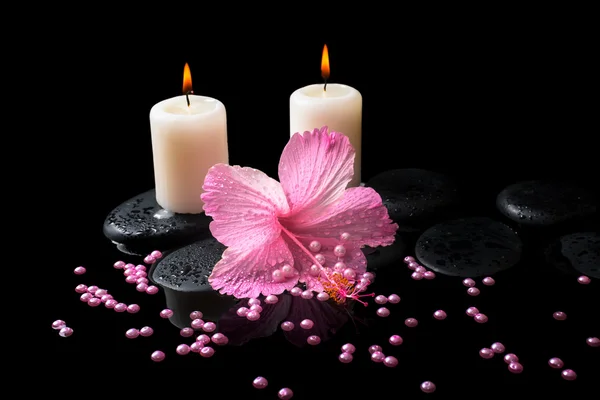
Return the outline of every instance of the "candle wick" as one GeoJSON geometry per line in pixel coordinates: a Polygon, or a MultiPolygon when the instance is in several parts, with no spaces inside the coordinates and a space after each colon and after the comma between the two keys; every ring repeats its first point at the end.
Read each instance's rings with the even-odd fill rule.
{"type": "Polygon", "coordinates": [[[189,94],[193,94],[193,91],[191,90],[185,93],[187,105],[189,108],[190,106],[189,94]]]}
{"type": "Polygon", "coordinates": [[[324,79],[324,91],[326,91],[327,85],[327,79],[324,79]]]}

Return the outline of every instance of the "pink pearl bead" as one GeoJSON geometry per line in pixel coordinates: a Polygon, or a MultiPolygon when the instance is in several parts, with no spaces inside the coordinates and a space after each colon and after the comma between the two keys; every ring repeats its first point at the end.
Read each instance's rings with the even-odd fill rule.
{"type": "Polygon", "coordinates": [[[556,311],[558,312],[553,313],[553,318],[556,320],[562,321],[567,319],[567,317],[566,313],[560,311],[556,311]]]}
{"type": "Polygon", "coordinates": [[[145,278],[147,277],[147,273],[144,271],[137,271],[135,274],[136,277],[139,278],[145,278]]]}
{"type": "Polygon", "coordinates": [[[125,282],[129,284],[142,284],[144,282],[141,282],[137,283],[138,279],[142,279],[134,275],[131,275],[126,277],[125,282]]]}
{"type": "Polygon", "coordinates": [[[589,277],[585,276],[581,276],[576,280],[581,284],[586,285],[590,283],[591,283],[591,279],[589,277]]]}
{"type": "Polygon", "coordinates": [[[381,352],[382,350],[381,346],[377,345],[371,345],[368,349],[369,353],[372,354],[376,352],[381,352]]]}
{"type": "Polygon", "coordinates": [[[116,269],[123,269],[125,266],[126,265],[125,262],[121,261],[118,261],[114,263],[113,266],[116,269]]]}
{"type": "Polygon", "coordinates": [[[384,358],[383,362],[385,366],[390,367],[392,368],[397,366],[398,364],[398,359],[392,356],[388,356],[384,358]]]}
{"type": "Polygon", "coordinates": [[[94,285],[88,287],[88,293],[93,294],[99,289],[99,287],[94,285]]]}
{"type": "Polygon", "coordinates": [[[191,328],[187,327],[180,330],[180,335],[183,337],[190,337],[194,334],[194,330],[191,328]]]}
{"type": "Polygon", "coordinates": [[[248,300],[248,305],[251,306],[256,305],[260,305],[261,303],[260,299],[252,298],[248,300]]]}
{"type": "Polygon", "coordinates": [[[312,320],[308,319],[305,319],[300,322],[300,327],[304,329],[312,329],[314,325],[314,323],[312,320]]]}
{"type": "Polygon", "coordinates": [[[574,380],[577,378],[577,374],[571,369],[566,369],[561,372],[561,377],[562,375],[563,379],[570,381],[574,380]]]}
{"type": "Polygon", "coordinates": [[[147,294],[152,295],[157,294],[159,292],[159,288],[153,285],[147,287],[146,292],[147,294]]]}
{"type": "Polygon", "coordinates": [[[485,277],[482,281],[483,284],[487,286],[493,286],[495,284],[495,280],[491,277],[485,277]]]}
{"type": "Polygon", "coordinates": [[[108,293],[108,291],[104,289],[99,289],[95,292],[94,296],[100,298],[108,293]]]}
{"type": "Polygon", "coordinates": [[[509,353],[504,356],[504,362],[508,364],[513,363],[515,363],[519,361],[519,359],[516,355],[512,353],[509,353]]]}
{"type": "MultiPolygon", "coordinates": [[[[205,322],[202,327],[202,329],[203,331],[208,333],[213,332],[216,328],[216,324],[212,322],[205,322]]],[[[251,311],[249,314],[250,315],[251,311]]]]}
{"type": "Polygon", "coordinates": [[[500,354],[504,352],[505,351],[505,347],[502,343],[498,342],[496,342],[491,345],[491,349],[495,352],[494,353],[500,354]]]}
{"type": "Polygon", "coordinates": [[[237,309],[236,314],[241,317],[246,317],[248,313],[250,310],[246,307],[241,307],[237,309]]]}
{"type": "Polygon", "coordinates": [[[356,279],[356,273],[353,269],[349,268],[348,268],[343,271],[343,276],[348,280],[352,281],[356,279]]]}
{"type": "Polygon", "coordinates": [[[130,304],[129,306],[128,304],[127,311],[129,313],[134,314],[140,311],[140,306],[136,304],[130,304]]]}
{"type": "Polygon", "coordinates": [[[252,385],[257,389],[263,389],[267,387],[268,386],[268,382],[266,378],[260,376],[256,378],[253,381],[252,385]]]}
{"type": "Polygon", "coordinates": [[[69,327],[62,327],[59,331],[59,336],[66,338],[66,337],[70,337],[73,333],[73,329],[69,327]]]}
{"type": "Polygon", "coordinates": [[[134,268],[128,268],[124,270],[123,275],[127,277],[134,276],[135,278],[135,274],[136,272],[134,268]]]}
{"type": "Polygon", "coordinates": [[[590,337],[586,339],[586,342],[589,346],[594,347],[600,347],[600,339],[597,337],[590,337]]]}
{"type": "Polygon", "coordinates": [[[139,292],[145,292],[147,290],[148,286],[148,285],[144,283],[141,283],[136,286],[136,290],[139,292]]]}
{"type": "Polygon", "coordinates": [[[259,313],[260,313],[264,310],[263,309],[260,305],[253,305],[250,307],[250,311],[255,311],[259,313]]]}
{"type": "Polygon", "coordinates": [[[312,335],[307,338],[307,343],[311,345],[317,345],[321,342],[321,338],[319,336],[315,335],[312,335]]]}
{"type": "Polygon", "coordinates": [[[207,335],[205,334],[200,334],[195,340],[203,345],[205,345],[211,342],[211,338],[207,335]]]}
{"type": "Polygon", "coordinates": [[[433,382],[429,381],[424,381],[426,382],[421,383],[420,387],[422,392],[427,393],[431,393],[435,392],[436,388],[436,386],[433,382]]]}
{"type": "Polygon", "coordinates": [[[157,250],[153,251],[152,251],[150,255],[152,257],[155,259],[159,259],[163,256],[161,252],[157,250]]]}
{"type": "Polygon", "coordinates": [[[136,265],[134,269],[137,271],[146,271],[147,269],[145,265],[139,264],[140,265],[136,265]]]}
{"type": "Polygon", "coordinates": [[[155,258],[150,255],[149,255],[144,258],[144,263],[149,264],[153,264],[156,260],[155,258]]]}
{"type": "Polygon", "coordinates": [[[65,321],[61,320],[57,320],[52,323],[52,329],[58,330],[66,326],[66,325],[65,321]]]}
{"type": "Polygon", "coordinates": [[[423,277],[427,280],[432,280],[436,278],[436,276],[434,272],[430,271],[426,271],[423,273],[423,277]]]}
{"type": "Polygon", "coordinates": [[[257,321],[259,318],[260,320],[260,313],[256,311],[252,310],[250,310],[246,316],[246,318],[250,321],[257,321]]]}
{"type": "Polygon", "coordinates": [[[302,289],[298,287],[295,287],[290,290],[290,294],[293,296],[300,296],[302,293],[302,289]]]}
{"type": "Polygon", "coordinates": [[[513,362],[508,365],[508,370],[513,373],[518,374],[522,372],[523,371],[523,367],[520,363],[516,362],[513,362]]]}
{"type": "Polygon", "coordinates": [[[287,388],[283,388],[279,390],[278,395],[279,399],[284,400],[290,400],[293,396],[293,392],[291,389],[287,388]]]}
{"type": "Polygon", "coordinates": [[[405,325],[408,327],[416,327],[418,324],[418,320],[414,318],[409,318],[405,320],[405,325]]]}
{"type": "Polygon", "coordinates": [[[344,353],[354,354],[352,353],[354,353],[356,349],[354,345],[350,343],[347,343],[341,347],[341,351],[344,353]]]}
{"type": "Polygon", "coordinates": [[[313,297],[313,292],[310,290],[306,290],[301,293],[301,297],[304,299],[312,299],[313,297]]]}
{"type": "Polygon", "coordinates": [[[87,304],[92,307],[96,307],[100,305],[101,304],[101,300],[99,298],[93,297],[94,298],[90,298],[87,304]]]}
{"type": "Polygon", "coordinates": [[[190,325],[191,325],[192,328],[197,329],[202,329],[205,323],[203,320],[198,318],[198,319],[193,320],[190,325]]]}
{"type": "Polygon", "coordinates": [[[86,273],[86,268],[80,266],[74,269],[74,274],[78,275],[82,275],[86,273]]]}
{"type": "Polygon", "coordinates": [[[423,274],[419,272],[414,272],[411,274],[411,278],[414,280],[421,280],[423,278],[423,274]]]}
{"type": "Polygon", "coordinates": [[[403,339],[401,336],[397,335],[392,335],[389,339],[389,343],[395,346],[401,345],[403,343],[403,339]]]}
{"type": "Polygon", "coordinates": [[[229,341],[229,340],[224,334],[220,333],[215,333],[211,338],[212,342],[218,345],[226,345],[229,341]]]}
{"type": "Polygon", "coordinates": [[[133,328],[126,331],[125,336],[130,339],[133,339],[138,337],[140,333],[138,329],[133,328]]]}
{"type": "Polygon", "coordinates": [[[384,318],[389,316],[390,314],[390,310],[385,307],[380,307],[376,312],[376,313],[379,317],[383,317],[384,318]]]}
{"type": "Polygon", "coordinates": [[[161,351],[156,351],[152,353],[151,356],[152,361],[156,362],[160,362],[164,360],[165,358],[165,353],[161,351]]]}
{"type": "Polygon", "coordinates": [[[436,320],[445,320],[447,316],[446,312],[442,310],[436,310],[433,315],[436,320]]]}
{"type": "Polygon", "coordinates": [[[482,358],[487,359],[491,359],[494,355],[494,353],[492,349],[488,348],[482,348],[479,352],[479,354],[482,358]]]}
{"type": "Polygon", "coordinates": [[[113,299],[110,299],[105,302],[105,307],[108,309],[114,309],[118,303],[117,301],[113,299]]]}
{"type": "Polygon", "coordinates": [[[347,352],[343,352],[338,356],[338,360],[343,363],[348,363],[352,362],[353,358],[353,356],[351,353],[347,352]]]}
{"type": "Polygon", "coordinates": [[[474,320],[478,323],[485,323],[488,321],[488,317],[484,314],[483,313],[479,313],[474,316],[474,320]]]}
{"type": "Polygon", "coordinates": [[[423,274],[427,271],[423,266],[420,265],[415,268],[415,272],[417,272],[423,274]]]}
{"type": "Polygon", "coordinates": [[[185,344],[179,344],[176,349],[176,353],[180,355],[186,355],[190,353],[190,351],[191,351],[189,346],[185,344]]]}
{"type": "Polygon", "coordinates": [[[309,248],[312,252],[316,253],[320,251],[321,250],[321,246],[320,242],[317,241],[313,241],[309,244],[309,248]]]}
{"type": "Polygon", "coordinates": [[[154,332],[152,328],[148,326],[145,326],[140,329],[140,335],[143,337],[147,337],[151,336],[154,332]]]}
{"type": "Polygon", "coordinates": [[[466,314],[471,317],[473,317],[477,314],[479,314],[479,310],[475,307],[470,307],[466,310],[466,314]]]}
{"type": "Polygon", "coordinates": [[[419,264],[418,263],[413,261],[414,262],[409,262],[408,264],[408,268],[414,271],[415,271],[418,266],[419,268],[419,264]]]}
{"type": "Polygon", "coordinates": [[[406,256],[403,261],[408,264],[409,263],[410,263],[415,261],[414,257],[410,256],[406,256]]]}
{"type": "Polygon", "coordinates": [[[278,297],[275,295],[268,295],[265,299],[265,303],[270,304],[276,304],[278,301],[278,297]]]}
{"type": "Polygon", "coordinates": [[[113,299],[113,296],[109,294],[108,294],[101,296],[101,302],[105,303],[109,300],[113,299]]]}
{"type": "Polygon", "coordinates": [[[351,234],[347,232],[343,232],[340,236],[340,240],[345,241],[346,241],[350,240],[351,236],[351,234]]]}
{"type": "Polygon", "coordinates": [[[127,310],[127,305],[123,303],[117,303],[114,308],[115,311],[119,313],[124,312],[127,310]]]}
{"type": "Polygon", "coordinates": [[[375,297],[374,301],[378,304],[382,305],[387,303],[388,302],[388,298],[382,295],[379,295],[375,297]]]}
{"type": "Polygon", "coordinates": [[[87,293],[83,293],[80,297],[80,300],[83,302],[88,302],[93,296],[92,294],[85,292],[87,293]]]}
{"type": "Polygon", "coordinates": [[[214,348],[207,346],[206,346],[201,349],[200,350],[200,355],[205,358],[209,358],[213,356],[215,352],[214,348]]]}
{"type": "Polygon", "coordinates": [[[554,357],[554,358],[549,359],[548,363],[551,368],[559,369],[563,367],[564,366],[564,362],[559,358],[554,357]]]}
{"type": "Polygon", "coordinates": [[[78,293],[86,293],[87,291],[87,286],[82,284],[80,284],[76,286],[75,291],[78,293]]]}
{"type": "Polygon", "coordinates": [[[463,285],[470,288],[470,287],[474,287],[476,283],[473,279],[469,278],[467,278],[462,281],[462,283],[463,285]]]}
{"type": "Polygon", "coordinates": [[[131,263],[127,263],[124,267],[124,269],[135,269],[135,265],[131,263]]]}
{"type": "Polygon", "coordinates": [[[191,320],[199,319],[203,318],[203,313],[199,311],[194,311],[189,314],[191,320]]]}
{"type": "Polygon", "coordinates": [[[291,331],[293,330],[295,326],[293,322],[289,321],[284,321],[281,325],[281,329],[285,331],[291,331]]]}
{"type": "Polygon", "coordinates": [[[374,282],[375,276],[373,273],[367,272],[363,274],[362,278],[365,279],[366,279],[371,282],[374,282]]]}
{"type": "Polygon", "coordinates": [[[385,358],[385,356],[381,351],[377,351],[371,354],[371,360],[378,363],[381,362],[383,362],[385,358]]]}
{"type": "Polygon", "coordinates": [[[467,289],[467,293],[471,296],[478,296],[480,294],[480,290],[479,289],[475,287],[470,287],[472,288],[467,289]]]}
{"type": "Polygon", "coordinates": [[[398,304],[401,300],[400,296],[399,296],[396,294],[390,294],[392,295],[388,296],[388,301],[392,304],[398,304]]]}
{"type": "Polygon", "coordinates": [[[329,300],[330,296],[325,292],[321,292],[317,294],[317,298],[318,300],[323,302],[329,300]]]}
{"type": "Polygon", "coordinates": [[[196,341],[189,346],[191,352],[197,353],[204,347],[204,343],[196,341]]]}
{"type": "Polygon", "coordinates": [[[163,309],[160,313],[160,317],[163,318],[169,318],[173,316],[173,311],[169,309],[163,309]]]}
{"type": "Polygon", "coordinates": [[[342,245],[337,245],[336,247],[335,245],[334,252],[333,250],[335,256],[339,258],[342,257],[344,257],[346,254],[346,248],[342,245]]]}

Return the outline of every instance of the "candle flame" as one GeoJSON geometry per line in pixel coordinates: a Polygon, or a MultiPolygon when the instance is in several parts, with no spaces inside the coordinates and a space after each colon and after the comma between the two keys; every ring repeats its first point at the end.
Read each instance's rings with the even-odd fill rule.
{"type": "Polygon", "coordinates": [[[183,94],[193,93],[192,87],[192,83],[191,72],[188,63],[186,63],[184,67],[183,80],[183,94]]]}
{"type": "Polygon", "coordinates": [[[323,48],[321,64],[321,72],[322,78],[326,81],[329,79],[330,75],[330,70],[329,57],[327,45],[325,44],[323,48]]]}

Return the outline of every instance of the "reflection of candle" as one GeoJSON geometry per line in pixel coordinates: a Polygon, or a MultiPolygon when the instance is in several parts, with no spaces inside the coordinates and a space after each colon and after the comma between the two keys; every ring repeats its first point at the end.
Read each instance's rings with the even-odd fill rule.
{"type": "Polygon", "coordinates": [[[327,45],[323,50],[321,69],[325,84],[321,85],[310,85],[297,90],[290,96],[290,136],[297,132],[311,131],[315,128],[319,128],[326,125],[330,131],[340,132],[348,136],[351,143],[356,150],[355,163],[355,170],[353,179],[348,186],[358,186],[360,182],[361,168],[362,113],[362,96],[357,90],[349,86],[340,84],[328,84],[329,72],[329,61],[327,45]]]}
{"type": "Polygon", "coordinates": [[[200,197],[205,176],[210,167],[218,163],[228,163],[228,153],[226,111],[224,106],[220,101],[208,97],[192,95],[191,75],[187,63],[184,70],[184,95],[162,101],[153,106],[150,112],[150,119],[157,203],[163,208],[176,213],[201,213],[203,205],[200,197]]]}

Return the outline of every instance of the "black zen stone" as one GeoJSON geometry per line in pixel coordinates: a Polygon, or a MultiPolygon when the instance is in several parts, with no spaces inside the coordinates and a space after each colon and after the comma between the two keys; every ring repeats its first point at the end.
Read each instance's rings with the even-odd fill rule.
{"type": "Polygon", "coordinates": [[[115,208],[106,218],[103,227],[104,235],[114,243],[120,251],[133,254],[145,255],[154,250],[166,251],[173,248],[187,244],[204,237],[210,236],[209,225],[211,218],[203,214],[176,214],[167,212],[158,205],[155,198],[155,190],[153,189],[130,199],[115,208]]]}
{"type": "Polygon", "coordinates": [[[596,279],[600,279],[600,232],[584,232],[582,233],[575,233],[563,236],[552,244],[546,252],[547,261],[555,266],[560,270],[564,272],[582,274],[596,279]]]}
{"type": "Polygon", "coordinates": [[[528,181],[514,184],[507,187],[498,194],[496,202],[497,207],[501,213],[511,220],[524,225],[537,226],[548,226],[586,217],[596,212],[596,204],[593,196],[584,189],[565,183],[542,181],[528,181]]]}
{"type": "Polygon", "coordinates": [[[403,259],[405,256],[406,245],[401,237],[396,236],[394,243],[389,246],[380,246],[375,248],[367,247],[363,248],[362,250],[367,259],[367,269],[375,271],[384,268],[395,265],[403,265],[403,259]]]}
{"type": "Polygon", "coordinates": [[[518,263],[521,257],[522,249],[522,242],[515,232],[504,224],[488,218],[468,218],[444,222],[430,228],[423,233],[416,243],[415,254],[420,263],[433,271],[450,276],[469,277],[489,276],[512,267],[518,263]]]}
{"type": "Polygon", "coordinates": [[[151,281],[164,289],[167,307],[175,313],[170,319],[173,324],[181,328],[189,326],[190,322],[189,314],[193,311],[202,311],[206,319],[215,321],[235,303],[235,299],[221,295],[210,286],[208,279],[214,266],[220,259],[225,247],[213,238],[209,237],[168,253],[154,264],[149,274],[151,281]]]}
{"type": "Polygon", "coordinates": [[[400,231],[408,232],[418,230],[424,226],[429,226],[435,217],[455,206],[458,202],[458,194],[456,185],[448,178],[438,173],[419,169],[399,169],[384,172],[377,175],[368,181],[366,185],[376,190],[381,196],[384,204],[388,210],[391,219],[398,223],[400,231]]]}

